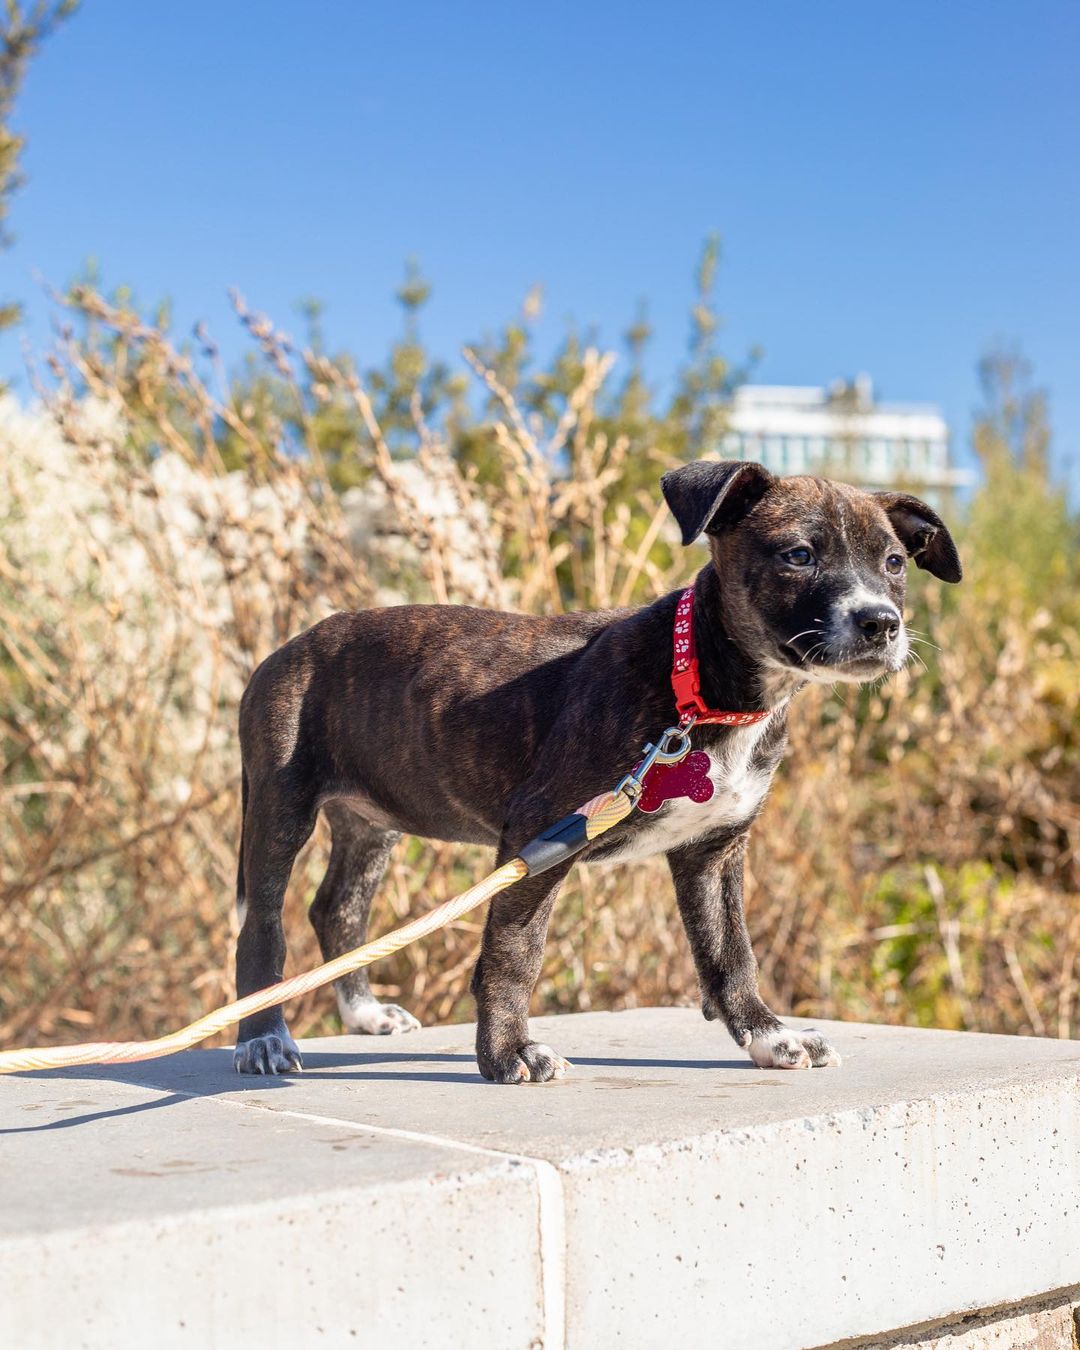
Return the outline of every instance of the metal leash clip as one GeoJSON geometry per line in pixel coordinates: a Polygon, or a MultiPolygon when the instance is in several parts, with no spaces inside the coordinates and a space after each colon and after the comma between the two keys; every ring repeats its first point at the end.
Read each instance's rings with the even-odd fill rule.
{"type": "Polygon", "coordinates": [[[614,793],[624,792],[635,804],[642,793],[645,778],[654,765],[679,763],[689,753],[691,746],[689,733],[697,719],[692,717],[684,723],[666,729],[657,744],[648,743],[644,748],[643,757],[639,764],[617,784],[614,793]]]}

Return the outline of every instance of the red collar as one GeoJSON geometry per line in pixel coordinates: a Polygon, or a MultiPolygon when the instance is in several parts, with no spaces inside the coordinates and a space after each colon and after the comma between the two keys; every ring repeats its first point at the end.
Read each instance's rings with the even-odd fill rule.
{"type": "Polygon", "coordinates": [[[736,712],[710,709],[701,697],[699,667],[693,630],[694,587],[685,589],[678,602],[674,624],[674,648],[671,680],[681,726],[693,722],[701,724],[711,723],[732,726],[745,726],[761,721],[770,715],[770,711],[736,712]]]}

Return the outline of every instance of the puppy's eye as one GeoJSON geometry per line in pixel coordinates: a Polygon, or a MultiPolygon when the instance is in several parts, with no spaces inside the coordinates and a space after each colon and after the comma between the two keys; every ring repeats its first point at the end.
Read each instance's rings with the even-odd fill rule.
{"type": "Polygon", "coordinates": [[[893,575],[897,575],[903,571],[905,567],[905,558],[901,555],[895,553],[889,555],[885,561],[885,565],[886,571],[893,575]]]}
{"type": "Polygon", "coordinates": [[[782,560],[794,567],[806,567],[812,564],[814,560],[813,552],[807,547],[799,547],[787,551],[781,554],[782,560]]]}

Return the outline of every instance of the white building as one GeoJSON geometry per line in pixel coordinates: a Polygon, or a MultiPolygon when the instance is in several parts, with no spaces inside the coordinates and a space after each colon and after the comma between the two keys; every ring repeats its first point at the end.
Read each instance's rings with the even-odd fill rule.
{"type": "Polygon", "coordinates": [[[726,457],[756,460],[776,474],[820,473],[871,488],[904,486],[923,490],[928,497],[940,500],[975,481],[973,472],[949,465],[948,427],[939,410],[933,406],[875,403],[871,378],[862,374],[850,383],[838,381],[828,387],[743,386],[736,392],[722,449],[726,457]]]}

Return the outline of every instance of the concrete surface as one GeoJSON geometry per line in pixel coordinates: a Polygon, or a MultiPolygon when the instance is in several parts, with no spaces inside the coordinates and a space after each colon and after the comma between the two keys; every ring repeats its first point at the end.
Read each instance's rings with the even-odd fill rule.
{"type": "MultiPolygon", "coordinates": [[[[469,1027],[433,1028],[401,1038],[340,1037],[305,1043],[306,1073],[285,1079],[237,1078],[226,1050],[197,1052],[123,1069],[81,1069],[0,1079],[0,1346],[208,1346],[559,1347],[765,1350],[882,1341],[902,1329],[945,1324],[970,1311],[1021,1304],[991,1320],[1000,1350],[1037,1342],[1000,1339],[1011,1322],[1066,1306],[1080,1278],[1080,1043],[821,1023],[845,1059],[841,1070],[760,1071],[695,1010],[651,1010],[534,1020],[534,1033],[574,1061],[572,1074],[552,1084],[494,1088],[478,1078],[469,1027]]],[[[933,1329],[907,1335],[902,1343],[934,1345],[933,1329]]]]}

